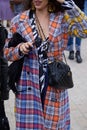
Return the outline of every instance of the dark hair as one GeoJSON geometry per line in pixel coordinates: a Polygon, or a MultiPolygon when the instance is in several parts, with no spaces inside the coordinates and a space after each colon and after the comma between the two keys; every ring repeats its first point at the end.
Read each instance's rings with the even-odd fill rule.
{"type": "MultiPolygon", "coordinates": [[[[48,0],[48,3],[51,3],[54,8],[55,6],[55,10],[52,12],[56,12],[54,13],[59,12],[61,12],[59,11],[64,12],[64,8],[62,7],[60,3],[55,0],[48,0]]],[[[25,0],[24,4],[24,8],[25,10],[30,9],[32,9],[32,1],[34,0],[25,0]]]]}

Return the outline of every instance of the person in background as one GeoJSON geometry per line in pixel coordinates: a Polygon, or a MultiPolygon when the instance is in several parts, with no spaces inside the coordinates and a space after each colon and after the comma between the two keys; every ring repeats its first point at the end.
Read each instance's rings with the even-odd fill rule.
{"type": "Polygon", "coordinates": [[[87,38],[87,18],[83,12],[78,8],[72,0],[29,0],[26,6],[28,6],[28,10],[27,10],[13,18],[11,22],[11,26],[9,34],[4,47],[4,57],[13,62],[22,58],[24,58],[21,74],[16,86],[18,93],[15,97],[15,108],[16,126],[16,130],[70,130],[70,108],[69,103],[68,90],[66,89],[57,90],[57,89],[48,85],[48,61],[53,62],[51,61],[58,60],[63,60],[63,53],[66,48],[68,41],[68,36],[72,36],[71,35],[80,37],[85,38],[87,38]],[[19,33],[24,39],[25,37],[26,42],[22,42],[17,45],[18,46],[9,47],[9,43],[11,39],[15,33],[19,33]]]}
{"type": "Polygon", "coordinates": [[[3,27],[0,23],[0,130],[10,130],[8,118],[6,116],[4,104],[4,101],[9,99],[9,89],[7,84],[8,72],[8,63],[6,59],[4,58],[3,53],[3,49],[5,42],[5,41],[7,37],[7,29],[6,31],[5,27],[3,27]]]}
{"type": "Polygon", "coordinates": [[[87,0],[84,0],[84,12],[87,16],[87,0]]]}
{"type": "MultiPolygon", "coordinates": [[[[76,58],[76,61],[77,63],[82,63],[82,57],[81,57],[81,38],[78,37],[69,37],[69,40],[68,40],[67,50],[69,50],[69,57],[68,57],[70,60],[74,60],[74,58],[76,58]],[[75,42],[75,48],[74,48],[74,42],[75,42]],[[74,41],[74,40],[76,40],[74,41]],[[75,50],[74,49],[75,49],[75,50]]],[[[76,3],[77,6],[83,11],[84,10],[84,0],[81,0],[79,1],[79,0],[74,0],[75,3],[76,3]]]]}
{"type": "Polygon", "coordinates": [[[25,0],[10,0],[11,6],[12,4],[12,9],[14,13],[15,16],[20,13],[24,10],[24,4],[25,0]]]}
{"type": "Polygon", "coordinates": [[[14,16],[14,15],[10,7],[10,0],[0,0],[0,23],[4,25],[4,27],[8,27],[10,23],[10,21],[14,16]]]}

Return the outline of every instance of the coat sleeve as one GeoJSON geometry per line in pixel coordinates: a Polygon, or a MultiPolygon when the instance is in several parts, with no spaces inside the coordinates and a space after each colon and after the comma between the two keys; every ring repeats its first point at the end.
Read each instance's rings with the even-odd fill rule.
{"type": "Polygon", "coordinates": [[[66,27],[68,31],[69,35],[75,36],[83,38],[86,38],[87,36],[87,16],[83,13],[85,12],[82,12],[73,2],[73,5],[68,7],[70,7],[70,8],[66,10],[64,16],[64,20],[66,24],[66,27]]]}
{"type": "MultiPolygon", "coordinates": [[[[8,38],[6,40],[4,48],[4,57],[9,61],[14,61],[18,60],[24,56],[20,56],[19,52],[19,48],[21,43],[19,44],[15,47],[11,47],[9,48],[8,46],[9,42],[13,36],[14,33],[18,32],[19,28],[19,21],[20,15],[18,15],[12,19],[11,23],[11,27],[9,31],[8,32],[8,38]]],[[[15,44],[15,43],[14,42],[14,44],[15,44]]]]}

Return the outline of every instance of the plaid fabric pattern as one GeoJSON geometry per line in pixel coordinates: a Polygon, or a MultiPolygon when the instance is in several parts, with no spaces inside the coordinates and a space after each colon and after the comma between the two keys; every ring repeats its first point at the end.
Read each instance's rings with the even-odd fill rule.
{"type": "Polygon", "coordinates": [[[59,90],[57,91],[49,86],[48,85],[45,101],[44,111],[45,123],[45,128],[47,128],[47,130],[48,130],[49,127],[49,130],[69,130],[70,128],[70,115],[69,104],[68,95],[67,91],[63,91],[59,90]]]}
{"type": "MultiPolygon", "coordinates": [[[[16,97],[15,107],[16,123],[16,130],[70,130],[70,114],[69,105],[68,94],[67,90],[60,91],[56,91],[48,85],[45,101],[44,108],[44,112],[42,108],[41,97],[39,86],[39,68],[38,57],[36,49],[35,48],[25,57],[22,71],[19,83],[18,84],[18,90],[22,92],[16,97]]],[[[83,37],[87,37],[87,17],[76,7],[75,9],[73,6],[73,9],[66,12],[62,14],[63,13],[54,14],[50,14],[49,36],[49,43],[50,43],[49,47],[48,56],[51,61],[55,58],[62,59],[62,54],[64,50],[66,47],[68,36],[68,34],[83,37]]],[[[29,19],[29,11],[27,11],[17,16],[12,20],[12,24],[10,36],[9,37],[16,31],[22,35],[26,40],[30,42],[34,41],[34,37],[32,32],[31,23],[31,19],[29,19]]],[[[18,46],[14,48],[8,48],[8,42],[7,40],[4,50],[5,57],[9,59],[10,60],[17,60],[21,58],[19,55],[18,50],[19,50],[19,46],[18,46]]]]}

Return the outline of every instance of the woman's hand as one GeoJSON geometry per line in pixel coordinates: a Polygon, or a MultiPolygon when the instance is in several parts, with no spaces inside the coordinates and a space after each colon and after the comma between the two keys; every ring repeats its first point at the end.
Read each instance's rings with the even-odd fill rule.
{"type": "Polygon", "coordinates": [[[32,43],[27,42],[25,43],[21,43],[20,47],[19,48],[20,52],[25,55],[25,54],[29,54],[28,53],[32,48],[33,47],[32,43]]]}
{"type": "Polygon", "coordinates": [[[62,4],[62,2],[63,4],[65,0],[55,0],[58,2],[62,4]]]}

